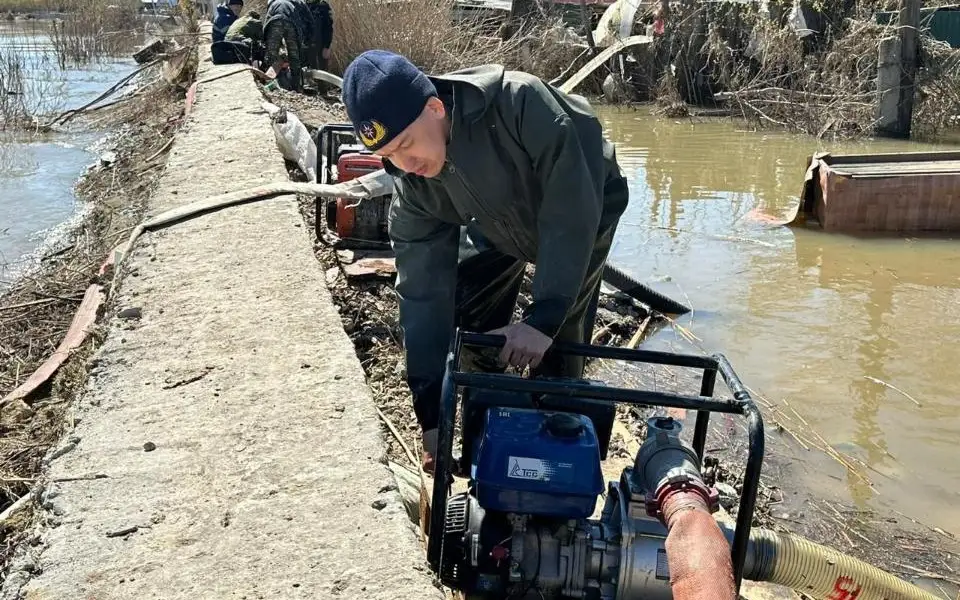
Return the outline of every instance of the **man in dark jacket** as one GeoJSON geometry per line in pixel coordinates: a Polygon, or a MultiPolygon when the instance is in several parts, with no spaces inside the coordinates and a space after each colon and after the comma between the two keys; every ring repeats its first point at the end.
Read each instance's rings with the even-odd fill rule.
{"type": "Polygon", "coordinates": [[[343,99],[358,136],[368,149],[384,157],[386,170],[394,176],[396,190],[389,217],[389,233],[396,256],[397,284],[407,363],[407,376],[424,442],[424,469],[432,469],[444,361],[454,327],[500,334],[507,339],[499,358],[501,363],[540,374],[581,377],[583,359],[541,360],[553,342],[590,340],[602,270],[620,217],[629,201],[626,182],[616,161],[613,145],[603,138],[602,127],[583,97],[563,94],[534,76],[489,65],[429,78],[400,55],[372,50],[357,58],[344,73],[343,99]],[[533,300],[520,322],[509,324],[527,262],[537,264],[532,288],[533,300]]]}
{"type": "Polygon", "coordinates": [[[328,63],[330,57],[333,31],[333,21],[332,8],[327,0],[305,0],[312,16],[314,27],[314,35],[309,53],[309,67],[327,71],[328,63]]]}
{"type": "Polygon", "coordinates": [[[213,42],[219,42],[224,41],[227,32],[232,24],[237,20],[243,9],[243,0],[227,0],[227,2],[217,6],[216,15],[213,22],[212,38],[213,42]]]}
{"type": "Polygon", "coordinates": [[[290,89],[302,90],[302,68],[305,62],[310,65],[309,55],[315,30],[312,13],[303,0],[269,0],[263,26],[265,43],[266,63],[276,69],[280,63],[280,48],[285,47],[289,66],[291,80],[290,89]]]}

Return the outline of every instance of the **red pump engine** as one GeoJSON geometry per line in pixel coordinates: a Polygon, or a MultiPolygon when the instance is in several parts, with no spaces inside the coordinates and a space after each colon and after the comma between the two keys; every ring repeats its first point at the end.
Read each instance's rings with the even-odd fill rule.
{"type": "MultiPolygon", "coordinates": [[[[387,218],[391,197],[387,195],[360,201],[341,198],[334,200],[317,199],[317,236],[321,237],[324,220],[327,228],[339,237],[341,247],[388,247],[387,218]],[[326,215],[322,220],[319,215],[326,215]]],[[[383,159],[366,150],[355,137],[352,126],[348,124],[327,124],[318,129],[317,140],[319,162],[317,171],[321,174],[320,183],[338,183],[348,181],[383,168],[383,159]]]]}

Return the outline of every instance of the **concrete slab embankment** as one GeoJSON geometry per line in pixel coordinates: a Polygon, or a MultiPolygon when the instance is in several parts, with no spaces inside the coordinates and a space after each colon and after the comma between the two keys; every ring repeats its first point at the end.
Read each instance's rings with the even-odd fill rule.
{"type": "MultiPolygon", "coordinates": [[[[369,389],[326,286],[294,197],[287,197],[222,210],[142,237],[129,259],[120,291],[120,307],[140,307],[143,316],[136,320],[108,319],[109,332],[76,413],[80,421],[65,447],[76,446],[52,463],[49,477],[64,479],[103,474],[103,478],[52,483],[43,499],[51,522],[34,559],[37,573],[23,586],[22,595],[32,599],[136,599],[303,598],[426,599],[443,597],[431,582],[416,535],[384,465],[384,445],[369,389]]],[[[266,115],[258,108],[262,97],[246,73],[200,85],[192,114],[173,147],[165,174],[150,207],[153,214],[209,196],[287,177],[266,115]]],[[[224,72],[202,58],[200,79],[224,72]]]]}

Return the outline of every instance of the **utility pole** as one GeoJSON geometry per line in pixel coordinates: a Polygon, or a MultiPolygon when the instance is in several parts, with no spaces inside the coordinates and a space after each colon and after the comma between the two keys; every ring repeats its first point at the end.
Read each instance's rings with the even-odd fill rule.
{"type": "Polygon", "coordinates": [[[920,14],[923,0],[901,0],[901,9],[899,15],[899,29],[901,45],[901,67],[900,84],[897,119],[894,129],[889,133],[896,137],[910,138],[911,129],[919,48],[919,42],[920,14]]]}

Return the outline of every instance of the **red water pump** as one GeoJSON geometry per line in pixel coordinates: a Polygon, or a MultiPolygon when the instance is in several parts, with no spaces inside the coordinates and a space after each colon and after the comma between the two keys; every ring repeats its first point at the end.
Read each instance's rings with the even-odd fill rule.
{"type": "MultiPolygon", "coordinates": [[[[324,223],[328,229],[339,237],[343,247],[383,247],[388,245],[387,216],[391,197],[388,195],[361,201],[339,198],[332,200],[317,199],[317,236],[321,237],[324,223]]],[[[356,138],[351,124],[329,124],[321,127],[317,134],[318,155],[320,163],[317,170],[321,175],[320,182],[332,184],[348,181],[383,168],[382,159],[365,149],[356,138]]]]}

